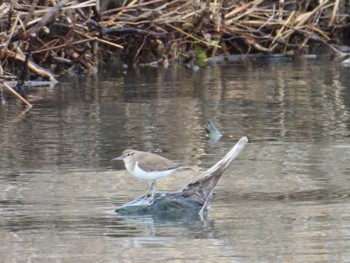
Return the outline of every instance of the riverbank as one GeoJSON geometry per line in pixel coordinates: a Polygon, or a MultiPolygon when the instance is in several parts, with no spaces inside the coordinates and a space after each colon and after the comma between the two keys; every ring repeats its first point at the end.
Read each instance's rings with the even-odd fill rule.
{"type": "Polygon", "coordinates": [[[31,1],[14,1],[0,5],[0,58],[2,62],[0,66],[0,78],[7,81],[12,80],[44,79],[51,82],[55,80],[55,75],[68,72],[95,71],[99,63],[106,61],[113,57],[117,56],[121,63],[139,66],[166,66],[172,60],[179,60],[187,64],[196,64],[198,60],[203,61],[209,58],[234,55],[261,54],[281,54],[290,56],[314,53],[319,48],[325,48],[338,55],[344,53],[340,49],[349,39],[350,31],[349,8],[344,1],[283,1],[192,1],[188,0],[176,1],[155,0],[151,1],[125,1],[124,5],[112,5],[106,0],[101,7],[98,0],[82,1],[44,1],[45,5],[40,2],[32,5],[31,1]]]}

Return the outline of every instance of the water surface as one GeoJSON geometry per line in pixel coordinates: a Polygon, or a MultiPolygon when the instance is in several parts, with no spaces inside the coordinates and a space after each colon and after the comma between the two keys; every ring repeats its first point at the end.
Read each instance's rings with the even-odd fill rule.
{"type": "Polygon", "coordinates": [[[26,112],[15,100],[7,98],[6,103],[0,106],[0,258],[5,262],[145,262],[153,261],[198,262],[350,262],[350,210],[349,206],[350,174],[349,154],[350,148],[350,85],[349,70],[334,62],[321,60],[309,61],[263,61],[209,66],[196,71],[191,71],[175,65],[167,69],[129,69],[122,71],[115,68],[106,68],[97,75],[62,77],[56,86],[37,88],[28,91],[28,98],[35,106],[26,112]],[[217,186],[217,192],[206,220],[193,215],[175,219],[160,218],[155,216],[129,217],[115,214],[114,209],[140,195],[146,190],[147,186],[128,175],[120,163],[110,162],[127,147],[159,153],[166,157],[198,166],[197,172],[182,171],[157,183],[159,191],[175,191],[195,179],[197,175],[217,162],[243,135],[251,140],[237,160],[227,170],[217,186]],[[211,119],[223,134],[222,138],[210,146],[203,126],[211,119]]]}

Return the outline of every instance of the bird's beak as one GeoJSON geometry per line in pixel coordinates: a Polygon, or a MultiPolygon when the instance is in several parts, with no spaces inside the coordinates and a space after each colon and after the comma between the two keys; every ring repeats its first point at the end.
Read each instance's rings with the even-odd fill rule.
{"type": "Polygon", "coordinates": [[[119,160],[123,160],[123,156],[119,156],[119,157],[112,159],[112,161],[119,160]]]}

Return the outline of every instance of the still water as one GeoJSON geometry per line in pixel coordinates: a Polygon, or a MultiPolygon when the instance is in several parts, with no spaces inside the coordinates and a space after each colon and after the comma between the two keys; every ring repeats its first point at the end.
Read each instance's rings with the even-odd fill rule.
{"type": "Polygon", "coordinates": [[[53,87],[40,87],[29,90],[27,95],[34,107],[26,111],[14,100],[7,99],[0,109],[0,262],[149,262],[153,261],[192,262],[350,262],[350,77],[349,68],[343,68],[336,62],[320,60],[309,61],[267,61],[209,66],[194,72],[175,65],[165,69],[146,68],[121,70],[116,67],[107,68],[98,74],[61,78],[60,83],[53,87]],[[240,155],[228,169],[219,182],[216,194],[207,217],[202,219],[195,215],[176,219],[159,218],[152,216],[132,217],[116,215],[114,209],[142,194],[148,186],[128,175],[121,163],[110,162],[126,148],[132,148],[159,153],[167,158],[197,166],[196,171],[182,171],[160,181],[157,189],[161,191],[176,191],[192,181],[203,171],[215,164],[243,135],[251,139],[240,155]],[[208,143],[204,126],[210,119],[214,122],[223,135],[215,144],[208,143]]]}

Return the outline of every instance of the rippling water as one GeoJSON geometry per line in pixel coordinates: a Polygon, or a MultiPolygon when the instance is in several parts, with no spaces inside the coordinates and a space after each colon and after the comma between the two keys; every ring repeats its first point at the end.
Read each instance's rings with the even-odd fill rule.
{"type": "Polygon", "coordinates": [[[61,78],[60,83],[54,87],[36,88],[28,91],[28,98],[35,106],[25,112],[16,101],[6,97],[6,103],[0,106],[0,262],[129,262],[133,261],[256,262],[350,262],[350,210],[349,206],[350,174],[349,154],[350,148],[350,71],[331,61],[316,60],[312,61],[267,61],[206,67],[194,72],[175,66],[165,69],[148,69],[119,71],[112,68],[104,70],[98,75],[61,78]],[[207,218],[203,220],[196,215],[188,215],[174,219],[151,216],[135,217],[121,216],[114,213],[115,208],[142,194],[148,186],[128,175],[121,164],[110,161],[128,147],[159,153],[171,159],[197,165],[199,171],[182,171],[157,183],[160,191],[175,191],[192,181],[201,172],[217,162],[236,142],[242,136],[248,136],[250,141],[237,160],[227,170],[217,186],[217,192],[207,218]],[[223,134],[222,138],[210,146],[203,126],[211,119],[223,134]]]}

